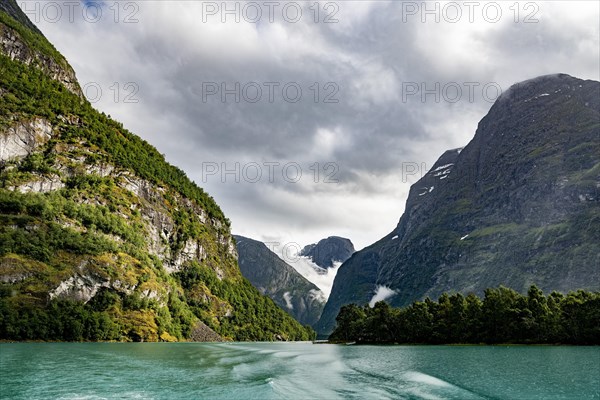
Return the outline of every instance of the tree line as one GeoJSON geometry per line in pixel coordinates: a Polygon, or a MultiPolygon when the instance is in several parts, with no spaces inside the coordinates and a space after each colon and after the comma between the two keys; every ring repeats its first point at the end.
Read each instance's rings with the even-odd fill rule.
{"type": "Polygon", "coordinates": [[[342,307],[336,319],[338,325],[328,340],[335,342],[353,341],[359,343],[470,344],[498,344],[503,343],[600,345],[600,292],[577,290],[565,295],[555,291],[546,296],[533,284],[524,296],[511,289],[504,287],[486,289],[482,299],[472,293],[465,297],[459,293],[441,295],[437,302],[428,298],[423,301],[417,301],[404,308],[393,308],[383,301],[376,303],[373,308],[352,304],[342,307]]]}
{"type": "Polygon", "coordinates": [[[161,282],[171,286],[166,304],[160,304],[158,300],[145,298],[137,292],[127,294],[103,287],[88,303],[62,298],[49,299],[46,292],[39,293],[40,298],[19,290],[19,284],[12,285],[0,282],[0,340],[85,341],[182,341],[188,340],[197,321],[202,321],[226,340],[245,341],[272,341],[280,337],[284,340],[303,341],[315,339],[316,333],[310,327],[301,325],[280,308],[269,298],[261,295],[246,279],[232,280],[217,278],[214,271],[193,261],[188,267],[172,276],[173,282],[161,282]],[[219,317],[214,307],[231,307],[230,316],[219,317]],[[218,296],[218,304],[202,301],[203,288],[209,296],[218,296]]]}

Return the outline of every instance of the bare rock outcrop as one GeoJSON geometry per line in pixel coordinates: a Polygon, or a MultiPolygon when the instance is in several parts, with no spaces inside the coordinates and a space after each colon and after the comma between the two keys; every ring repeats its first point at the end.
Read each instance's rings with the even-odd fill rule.
{"type": "Polygon", "coordinates": [[[213,330],[201,321],[198,321],[195,326],[190,337],[190,341],[195,342],[222,342],[225,340],[213,330]]]}

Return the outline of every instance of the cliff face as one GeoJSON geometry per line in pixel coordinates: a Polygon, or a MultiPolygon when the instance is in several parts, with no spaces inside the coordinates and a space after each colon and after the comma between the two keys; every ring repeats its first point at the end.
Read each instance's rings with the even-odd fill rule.
{"type": "Polygon", "coordinates": [[[227,220],[213,199],[188,179],[182,171],[168,164],[157,150],[103,114],[96,111],[84,100],[71,67],[43,36],[25,24],[14,1],[9,0],[0,9],[0,184],[0,338],[15,339],[100,340],[179,340],[204,338],[244,340],[307,339],[310,334],[270,300],[263,297],[243,278],[237,266],[237,254],[227,220]]]}
{"type": "Polygon", "coordinates": [[[354,254],[338,271],[330,297],[318,326],[319,333],[328,334],[332,330],[338,310],[343,304],[368,302],[381,285],[395,291],[388,300],[392,305],[401,306],[428,296],[435,298],[445,291],[475,292],[481,294],[485,288],[504,285],[522,292],[534,283],[545,291],[582,289],[600,290],[600,239],[598,227],[600,220],[600,82],[581,80],[562,74],[541,77],[515,85],[500,97],[479,124],[475,137],[465,148],[447,151],[425,176],[411,188],[405,211],[396,229],[378,242],[354,254]]]}
{"type": "Polygon", "coordinates": [[[242,273],[261,293],[271,298],[283,309],[304,325],[314,325],[318,320],[324,306],[324,295],[318,288],[301,275],[292,267],[286,263],[274,253],[268,249],[264,243],[240,236],[235,236],[239,256],[238,263],[242,273]]]}

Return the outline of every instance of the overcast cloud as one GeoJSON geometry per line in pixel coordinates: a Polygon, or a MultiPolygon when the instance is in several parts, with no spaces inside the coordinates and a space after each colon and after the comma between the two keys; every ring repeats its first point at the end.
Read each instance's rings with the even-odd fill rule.
{"type": "Polygon", "coordinates": [[[425,6],[435,14],[423,14],[424,2],[375,1],[321,2],[316,23],[314,1],[281,2],[274,10],[272,23],[265,3],[228,2],[228,7],[246,7],[246,19],[256,19],[255,4],[261,6],[263,15],[256,23],[221,12],[222,2],[178,1],[85,1],[75,8],[72,20],[64,1],[57,1],[63,10],[60,19],[46,2],[20,1],[22,8],[72,64],[83,87],[88,84],[88,97],[100,86],[103,93],[95,105],[158,148],[172,164],[177,165],[215,198],[232,222],[234,233],[269,242],[309,244],[331,235],[348,236],[360,249],[392,231],[402,213],[409,186],[421,176],[402,174],[408,164],[430,167],[444,150],[464,146],[473,137],[478,122],[489,109],[497,88],[507,89],[513,83],[544,74],[560,72],[587,79],[600,79],[599,3],[594,1],[517,2],[478,3],[473,10],[466,3],[430,2],[425,6]],[[231,170],[240,165],[239,183],[234,175],[207,174],[224,165],[231,170]],[[232,93],[221,99],[221,82],[231,89],[240,83],[240,103],[232,93]],[[434,89],[439,81],[439,103],[432,92],[423,99],[414,88],[434,89]],[[296,5],[302,6],[302,17],[294,23],[296,5]],[[298,87],[302,89],[302,98],[293,103],[298,87]],[[338,22],[325,23],[327,15],[338,22]],[[128,95],[138,103],[124,102],[128,95]],[[462,96],[457,97],[456,87],[462,88],[462,96]],[[257,180],[258,164],[263,175],[257,180]],[[299,165],[303,177],[296,177],[299,165]]]}

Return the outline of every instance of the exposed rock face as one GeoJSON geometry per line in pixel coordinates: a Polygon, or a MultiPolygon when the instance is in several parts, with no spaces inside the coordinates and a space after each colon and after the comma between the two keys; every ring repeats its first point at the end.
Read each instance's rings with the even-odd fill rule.
{"type": "MultiPolygon", "coordinates": [[[[173,217],[173,209],[185,210],[209,231],[216,233],[224,229],[221,223],[209,217],[204,209],[188,199],[164,187],[139,178],[130,171],[102,161],[101,151],[91,148],[84,142],[75,142],[68,145],[58,143],[52,150],[56,160],[52,168],[54,172],[45,174],[31,173],[25,181],[21,178],[18,185],[8,186],[8,190],[24,193],[51,193],[67,188],[67,181],[87,176],[93,176],[114,182],[116,191],[132,201],[127,208],[118,213],[127,220],[133,217],[132,212],[137,212],[142,222],[146,240],[142,250],[158,258],[166,272],[170,274],[180,271],[191,262],[204,263],[210,255],[208,249],[218,244],[225,256],[237,259],[237,253],[231,236],[223,233],[212,236],[182,238],[178,226],[173,217]]],[[[137,283],[125,284],[117,278],[106,276],[77,267],[74,273],[48,291],[49,299],[64,298],[87,303],[103,288],[119,293],[129,294],[137,289],[141,298],[153,299],[166,305],[169,289],[159,291],[152,289],[138,288],[137,283]]],[[[44,152],[58,129],[45,119],[38,118],[30,120],[20,121],[0,132],[0,159],[5,167],[16,168],[30,154],[44,152]]],[[[16,283],[35,276],[35,274],[10,267],[0,268],[0,281],[7,283],[16,283]]],[[[227,317],[232,315],[232,307],[215,296],[207,296],[203,303],[215,308],[220,316],[227,317]]],[[[85,204],[103,206],[109,204],[110,200],[97,195],[81,201],[85,204]]],[[[87,229],[77,221],[63,220],[61,225],[84,233],[87,229]]],[[[228,274],[220,264],[211,263],[218,279],[223,280],[228,274]]],[[[73,118],[59,118],[65,126],[79,127],[80,121],[73,118]]],[[[114,242],[123,243],[124,239],[117,235],[103,235],[114,242]]],[[[38,229],[35,225],[27,229],[38,229]]],[[[18,266],[22,262],[14,261],[18,266]]]]}
{"type": "Polygon", "coordinates": [[[333,236],[320,240],[318,243],[305,246],[300,253],[301,256],[305,256],[311,258],[314,263],[325,269],[333,267],[335,262],[342,263],[348,259],[355,251],[353,244],[349,239],[335,236],[333,236]]]}
{"type": "Polygon", "coordinates": [[[0,161],[8,161],[20,159],[28,155],[48,142],[52,136],[52,125],[46,120],[41,118],[37,118],[32,120],[19,122],[9,128],[5,131],[0,133],[0,161]]]}
{"type": "Polygon", "coordinates": [[[59,176],[55,175],[54,176],[46,177],[43,176],[38,179],[32,180],[22,184],[17,187],[10,188],[13,190],[16,190],[22,193],[34,192],[37,193],[45,193],[50,192],[61,189],[65,186],[59,176]]]}
{"type": "Polygon", "coordinates": [[[542,77],[515,85],[500,97],[479,124],[475,137],[462,151],[452,150],[445,153],[425,176],[411,188],[404,213],[396,229],[378,242],[356,253],[342,265],[336,277],[330,297],[317,328],[321,336],[331,332],[339,309],[343,304],[368,302],[381,284],[396,292],[388,301],[397,307],[428,296],[435,298],[445,291],[474,292],[480,294],[486,288],[504,285],[523,292],[533,283],[545,291],[596,290],[600,290],[600,239],[598,227],[600,214],[600,82],[586,81],[562,74],[542,77]]]}
{"type": "Polygon", "coordinates": [[[65,281],[64,281],[55,289],[49,292],[50,299],[61,297],[68,298],[73,300],[87,302],[96,295],[97,291],[102,287],[109,287],[108,281],[92,275],[77,275],[71,277],[65,281]]]}
{"type": "MultiPolygon", "coordinates": [[[[203,262],[207,256],[206,246],[201,241],[190,238],[184,241],[178,250],[174,251],[170,244],[177,239],[176,225],[166,205],[166,189],[152,184],[123,171],[118,171],[112,166],[104,166],[104,170],[109,171],[107,176],[119,177],[120,186],[143,200],[140,209],[141,215],[147,224],[148,239],[148,249],[149,253],[157,256],[163,263],[164,268],[170,273],[180,271],[182,267],[190,261],[203,262]]],[[[218,222],[210,219],[204,210],[183,197],[177,197],[181,206],[192,210],[194,216],[200,223],[211,225],[216,229],[222,229],[218,222]]],[[[227,248],[227,253],[237,259],[237,255],[231,236],[218,238],[221,244],[227,248]]],[[[217,276],[223,279],[223,271],[217,270],[217,276]]]]}
{"type": "Polygon", "coordinates": [[[324,296],[320,290],[274,253],[268,249],[264,243],[236,235],[235,237],[239,254],[238,263],[243,275],[262,293],[270,297],[283,309],[303,324],[313,325],[318,321],[324,304],[324,296]]]}
{"type": "MultiPolygon", "coordinates": [[[[97,267],[102,263],[92,258],[92,259],[83,260],[75,269],[75,273],[71,276],[64,280],[55,288],[48,293],[50,299],[60,298],[78,301],[86,303],[92,299],[103,288],[111,289],[112,291],[127,294],[131,294],[138,287],[137,283],[129,282],[124,282],[121,280],[112,278],[104,272],[102,268],[97,267]]],[[[161,300],[159,294],[150,290],[140,290],[140,297],[161,300]]]]}
{"type": "MultiPolygon", "coordinates": [[[[69,178],[85,175],[93,175],[113,179],[119,187],[128,191],[137,198],[141,216],[145,222],[148,240],[147,249],[149,253],[157,256],[163,263],[164,268],[170,273],[180,271],[182,267],[191,261],[202,262],[207,257],[206,246],[199,240],[192,238],[180,241],[177,234],[176,225],[171,215],[166,197],[167,189],[151,183],[134,175],[130,172],[102,162],[89,164],[88,157],[97,157],[98,151],[93,152],[82,143],[75,143],[68,146],[59,146],[52,151],[61,157],[61,161],[57,161],[53,167],[58,173],[44,175],[34,174],[26,181],[8,188],[23,193],[46,193],[62,189],[69,178]],[[178,241],[182,243],[179,247],[173,247],[172,243],[178,241]],[[67,169],[66,164],[70,165],[67,169]]],[[[52,137],[55,129],[46,119],[37,118],[32,120],[18,122],[4,131],[0,130],[0,161],[15,163],[29,155],[44,148],[52,137]]],[[[174,196],[178,206],[190,210],[198,221],[203,224],[212,225],[212,229],[220,229],[219,222],[208,218],[205,210],[179,195],[174,196]]],[[[238,258],[231,236],[225,235],[218,238],[231,257],[238,258]]],[[[223,270],[218,270],[218,276],[224,277],[223,270]]],[[[73,121],[73,125],[77,126],[78,122],[73,121]]],[[[68,125],[70,119],[64,119],[68,125]]]]}
{"type": "Polygon", "coordinates": [[[190,337],[190,341],[197,342],[224,342],[223,338],[211,329],[206,325],[200,321],[199,321],[194,328],[190,337]]]}

